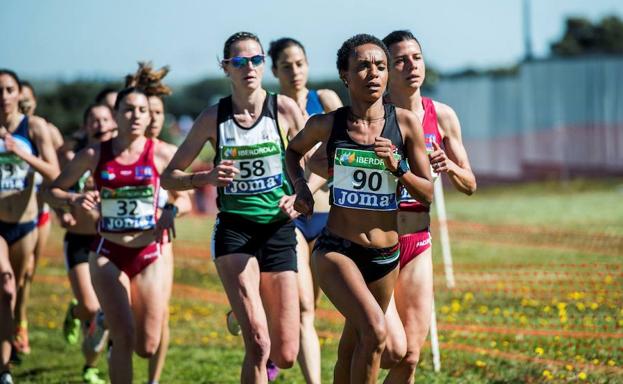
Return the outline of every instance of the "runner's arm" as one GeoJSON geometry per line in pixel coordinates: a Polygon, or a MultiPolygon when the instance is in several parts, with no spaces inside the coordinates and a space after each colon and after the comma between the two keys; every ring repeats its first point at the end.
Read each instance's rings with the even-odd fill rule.
{"type": "Polygon", "coordinates": [[[69,192],[69,189],[78,182],[83,174],[87,171],[92,171],[95,169],[99,155],[99,146],[95,147],[88,147],[77,153],[73,159],[64,166],[62,171],[58,177],[53,181],[49,188],[44,188],[42,195],[45,201],[55,208],[64,208],[75,203],[83,194],[73,192],[69,192]]]}
{"type": "MultiPolygon", "coordinates": [[[[181,191],[171,190],[169,196],[169,202],[175,206],[176,212],[176,216],[180,216],[189,213],[192,208],[191,198],[190,197],[191,191],[181,191]]],[[[158,145],[156,149],[156,155],[155,160],[158,171],[160,174],[170,162],[177,150],[176,146],[161,141],[157,141],[158,145]]]]}
{"type": "MultiPolygon", "coordinates": [[[[20,147],[16,146],[13,152],[27,163],[36,171],[42,175],[44,179],[49,181],[53,180],[58,176],[59,172],[58,160],[51,139],[47,126],[47,122],[39,117],[32,117],[30,120],[30,131],[32,134],[34,143],[37,147],[40,157],[32,155],[32,154],[22,151],[20,147]]],[[[7,134],[6,140],[9,141],[15,140],[7,134]]]]}
{"type": "Polygon", "coordinates": [[[294,100],[284,95],[278,95],[277,100],[279,120],[280,124],[287,123],[287,131],[286,129],[289,141],[298,134],[304,128],[304,119],[303,114],[294,100]]]}
{"type": "Polygon", "coordinates": [[[161,175],[161,183],[163,187],[168,190],[176,190],[180,191],[193,189],[210,183],[209,176],[216,168],[211,171],[202,171],[194,173],[185,171],[199,154],[206,142],[209,141],[214,147],[216,142],[217,110],[218,106],[215,105],[202,112],[199,117],[195,121],[191,130],[176,152],[166,168],[161,175]]]}
{"type": "Polygon", "coordinates": [[[396,111],[400,128],[405,139],[405,146],[407,159],[409,163],[410,170],[400,177],[400,181],[406,188],[409,193],[419,201],[431,205],[433,197],[433,185],[430,170],[430,164],[427,157],[422,126],[417,117],[410,111],[403,109],[397,108],[396,111]]]}
{"type": "Polygon", "coordinates": [[[469,162],[468,156],[462,141],[461,128],[459,120],[454,110],[450,107],[441,103],[436,103],[436,108],[438,112],[438,122],[442,132],[445,152],[441,149],[434,151],[437,156],[431,157],[431,163],[439,162],[439,172],[446,172],[456,189],[463,193],[470,195],[476,191],[477,187],[476,179],[469,162]],[[437,152],[442,151],[442,153],[437,152]]]}

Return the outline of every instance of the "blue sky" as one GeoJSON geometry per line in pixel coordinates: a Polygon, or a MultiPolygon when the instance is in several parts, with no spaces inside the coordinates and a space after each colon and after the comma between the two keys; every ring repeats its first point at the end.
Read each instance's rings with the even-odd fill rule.
{"type": "MultiPolygon", "coordinates": [[[[79,78],[114,79],[134,70],[138,60],[152,60],[156,66],[168,64],[173,68],[169,79],[177,84],[219,74],[216,59],[226,38],[238,30],[248,30],[259,35],[266,49],[270,40],[285,36],[296,37],[306,46],[310,62],[310,78],[320,79],[336,77],[335,54],[342,42],[356,33],[371,33],[381,38],[394,29],[411,29],[421,41],[427,61],[443,71],[456,71],[468,66],[482,68],[511,64],[522,58],[524,54],[522,31],[522,0],[388,0],[380,1],[358,0],[271,1],[125,0],[2,0],[0,15],[3,42],[0,52],[0,66],[13,69],[24,78],[68,80],[79,78]]],[[[532,40],[535,56],[540,57],[547,55],[550,43],[561,36],[565,17],[575,15],[596,20],[608,14],[623,16],[623,0],[531,0],[532,16],[532,40]]]]}

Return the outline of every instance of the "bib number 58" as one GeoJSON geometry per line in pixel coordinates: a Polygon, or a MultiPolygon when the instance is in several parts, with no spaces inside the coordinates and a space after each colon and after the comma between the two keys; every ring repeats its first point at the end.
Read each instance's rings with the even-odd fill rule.
{"type": "Polygon", "coordinates": [[[239,163],[240,171],[240,177],[244,179],[248,178],[252,175],[256,177],[262,177],[266,172],[262,160],[256,160],[252,161],[242,161],[239,163]]]}

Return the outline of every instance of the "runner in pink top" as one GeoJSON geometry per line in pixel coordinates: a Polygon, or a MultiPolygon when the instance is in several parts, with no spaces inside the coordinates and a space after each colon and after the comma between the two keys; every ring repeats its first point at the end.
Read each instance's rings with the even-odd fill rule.
{"type": "MultiPolygon", "coordinates": [[[[385,368],[391,368],[385,383],[414,383],[414,375],[420,356],[420,352],[429,331],[433,298],[433,276],[429,227],[430,223],[429,207],[410,197],[408,193],[402,192],[399,206],[398,223],[401,251],[400,272],[395,288],[394,295],[386,314],[388,325],[388,348],[385,352],[383,361],[385,368]]],[[[476,189],[476,181],[462,142],[460,124],[455,112],[447,105],[421,96],[420,90],[425,78],[425,66],[420,43],[409,31],[394,31],[383,40],[390,52],[390,87],[389,100],[397,106],[410,110],[416,114],[422,122],[425,136],[425,142],[434,178],[445,173],[457,190],[470,196],[476,189]]]]}
{"type": "Polygon", "coordinates": [[[50,188],[48,199],[51,205],[59,208],[68,205],[100,210],[98,237],[94,242],[89,258],[93,286],[106,318],[112,346],[109,362],[109,373],[112,383],[132,383],[132,351],[144,358],[152,358],[159,347],[168,295],[162,288],[168,278],[160,250],[161,244],[167,241],[173,228],[174,211],[166,208],[158,217],[157,205],[160,182],[159,176],[173,156],[173,150],[159,142],[145,137],[145,131],[151,120],[148,98],[143,90],[136,88],[126,88],[118,94],[115,107],[115,116],[118,128],[118,135],[110,141],[85,148],[66,166],[50,188]],[[94,174],[97,190],[80,193],[68,192],[69,188],[89,169],[94,174]]]}

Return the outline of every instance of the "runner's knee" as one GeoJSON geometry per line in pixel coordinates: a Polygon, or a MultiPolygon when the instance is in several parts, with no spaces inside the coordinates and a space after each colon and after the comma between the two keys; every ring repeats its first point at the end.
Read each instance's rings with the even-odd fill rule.
{"type": "Polygon", "coordinates": [[[269,336],[267,329],[258,329],[252,330],[251,341],[248,343],[247,352],[251,358],[255,361],[260,361],[267,360],[270,354],[271,344],[269,336]]]}
{"type": "Polygon", "coordinates": [[[417,349],[411,349],[407,350],[406,354],[403,359],[402,363],[407,366],[414,371],[415,371],[416,368],[418,364],[420,356],[420,348],[415,348],[417,349]]]}
{"type": "Polygon", "coordinates": [[[13,300],[15,296],[15,280],[11,272],[3,272],[0,274],[2,281],[2,299],[6,304],[8,301],[9,305],[13,300]]]}
{"type": "Polygon", "coordinates": [[[386,322],[383,314],[381,311],[380,314],[371,317],[366,325],[360,330],[360,334],[359,336],[361,344],[363,344],[364,348],[372,350],[383,350],[387,336],[386,322]]]}
{"type": "Polygon", "coordinates": [[[277,354],[272,359],[273,363],[280,368],[285,369],[291,368],[294,364],[297,358],[298,352],[298,342],[291,342],[282,344],[277,354]]]}

